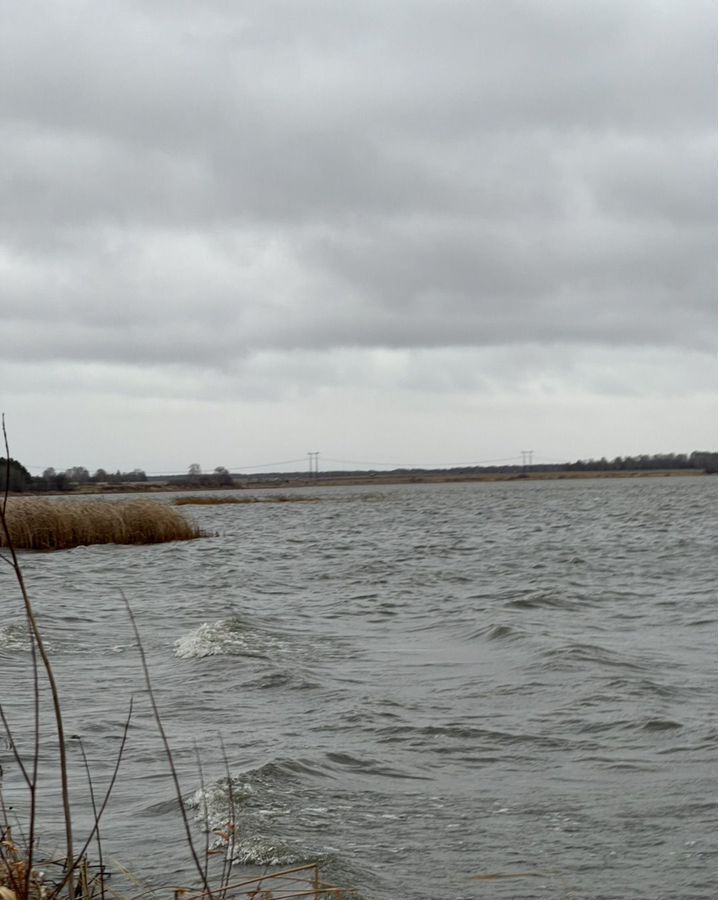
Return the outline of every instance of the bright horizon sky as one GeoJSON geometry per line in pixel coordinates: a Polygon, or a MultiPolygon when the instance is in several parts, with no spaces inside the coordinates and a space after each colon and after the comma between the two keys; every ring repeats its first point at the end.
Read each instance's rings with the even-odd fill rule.
{"type": "Polygon", "coordinates": [[[438,466],[515,459],[531,448],[536,462],[718,448],[716,370],[715,5],[707,0],[607,0],[599,4],[570,0],[389,0],[209,2],[30,0],[4,4],[0,46],[2,176],[0,180],[0,408],[6,415],[12,454],[35,474],[50,466],[182,472],[192,463],[242,470],[319,453],[322,468],[344,460],[376,464],[438,466]]]}

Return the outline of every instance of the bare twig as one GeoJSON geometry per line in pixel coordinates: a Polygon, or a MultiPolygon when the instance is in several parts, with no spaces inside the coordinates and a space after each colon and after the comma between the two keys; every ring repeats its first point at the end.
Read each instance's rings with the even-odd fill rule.
{"type": "Polygon", "coordinates": [[[228,838],[227,843],[228,847],[224,857],[220,883],[220,890],[222,898],[226,896],[227,887],[229,883],[236,845],[236,817],[235,802],[233,786],[225,744],[220,733],[219,740],[227,780],[228,796],[228,805],[229,819],[227,825],[228,838]]]}
{"type": "MultiPolygon", "coordinates": [[[[88,782],[88,786],[94,821],[93,828],[95,835],[98,856],[97,861],[101,875],[100,880],[100,888],[102,900],[105,900],[104,881],[102,874],[104,870],[101,835],[100,830],[100,818],[95,798],[94,786],[89,763],[82,739],[78,737],[78,741],[88,782]]],[[[84,853],[79,857],[84,859],[84,853]]]]}
{"type": "Polygon", "coordinates": [[[12,752],[16,763],[28,787],[28,789],[31,785],[31,780],[26,768],[23,760],[17,748],[13,734],[2,705],[0,703],[0,718],[7,737],[7,741],[12,752]]]}
{"type": "Polygon", "coordinates": [[[12,890],[17,893],[18,889],[15,867],[11,863],[14,850],[14,844],[12,838],[12,832],[8,822],[7,808],[5,804],[4,795],[0,784],[0,809],[3,815],[3,821],[6,823],[4,828],[0,829],[0,861],[11,885],[12,890]]]}
{"type": "Polygon", "coordinates": [[[198,747],[195,740],[194,748],[199,777],[200,787],[200,792],[202,799],[202,812],[205,836],[203,877],[205,884],[208,880],[209,856],[209,835],[210,831],[209,822],[209,815],[207,797],[202,765],[198,747]]]}
{"type": "MultiPolygon", "coordinates": [[[[112,775],[103,800],[98,812],[95,813],[95,824],[87,837],[83,846],[75,862],[75,867],[86,854],[90,844],[98,830],[100,821],[108,804],[113,789],[116,782],[121,762],[123,757],[133,711],[134,699],[131,697],[127,716],[124,723],[123,732],[112,775]]],[[[67,872],[64,879],[55,890],[56,895],[60,893],[71,873],[67,872]]]]}
{"type": "Polygon", "coordinates": [[[5,465],[5,474],[3,490],[2,507],[2,516],[5,517],[9,493],[10,491],[10,475],[11,471],[10,456],[6,431],[5,422],[5,416],[3,412],[2,417],[2,428],[6,452],[5,465]]]}
{"type": "Polygon", "coordinates": [[[132,626],[136,641],[144,676],[145,683],[156,724],[162,740],[166,758],[173,782],[188,845],[195,867],[207,896],[212,900],[213,895],[193,843],[191,831],[177,772],[169,742],[161,718],[152,686],[148,667],[136,620],[128,601],[123,592],[120,592],[132,626]]]}
{"type": "Polygon", "coordinates": [[[22,597],[26,615],[51,691],[54,715],[58,739],[60,778],[65,831],[66,855],[66,865],[69,873],[68,884],[70,898],[75,896],[72,872],[74,857],[72,819],[64,728],[64,724],[58,689],[52,666],[29,598],[24,579],[7,523],[6,510],[10,478],[10,453],[4,414],[1,421],[7,464],[4,495],[0,511],[0,527],[4,535],[18,586],[22,597]]]}
{"type": "Polygon", "coordinates": [[[33,634],[30,635],[31,645],[33,682],[33,739],[32,774],[29,787],[30,797],[30,813],[29,832],[27,850],[27,864],[25,876],[25,897],[29,896],[30,883],[33,870],[37,814],[37,791],[40,749],[40,704],[39,671],[36,646],[33,634]]]}

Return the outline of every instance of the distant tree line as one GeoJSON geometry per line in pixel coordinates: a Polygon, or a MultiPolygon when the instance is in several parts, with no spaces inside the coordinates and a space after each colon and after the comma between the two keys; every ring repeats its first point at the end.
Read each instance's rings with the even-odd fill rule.
{"type": "MultiPolygon", "coordinates": [[[[689,454],[673,453],[619,457],[610,460],[606,458],[581,460],[563,463],[538,463],[525,466],[517,464],[484,466],[471,466],[449,469],[430,470],[434,472],[472,475],[489,474],[520,474],[526,472],[541,473],[575,471],[591,472],[612,471],[677,470],[697,470],[712,474],[718,473],[718,452],[708,451],[694,451],[689,454]]],[[[396,469],[393,473],[406,475],[419,474],[426,470],[414,469],[396,469]]]]}
{"type": "Polygon", "coordinates": [[[0,492],[4,491],[7,487],[11,492],[23,492],[31,489],[33,479],[29,471],[18,461],[12,458],[8,459],[0,456],[0,492]]]}
{"type": "MultiPolygon", "coordinates": [[[[51,467],[45,469],[41,476],[32,476],[24,470],[28,478],[22,481],[16,478],[17,487],[12,490],[28,490],[40,492],[59,492],[70,491],[84,485],[115,485],[145,483],[149,481],[147,474],[142,469],[136,469],[126,472],[119,471],[109,472],[102,468],[97,469],[92,475],[85,467],[75,466],[62,471],[57,471],[51,467]]],[[[186,475],[170,476],[166,480],[177,485],[186,485],[192,487],[216,487],[231,486],[235,483],[228,469],[220,465],[210,473],[203,473],[201,467],[195,463],[190,466],[186,475]]]]}
{"type": "Polygon", "coordinates": [[[218,466],[210,473],[203,473],[201,466],[197,463],[192,463],[189,467],[186,475],[171,476],[168,481],[177,486],[198,487],[229,487],[234,485],[234,479],[228,469],[223,466],[218,466]]]}
{"type": "MultiPolygon", "coordinates": [[[[440,469],[431,469],[432,474],[477,475],[519,475],[527,472],[542,473],[576,471],[591,472],[614,471],[671,470],[699,470],[711,474],[718,473],[718,452],[708,451],[695,451],[689,454],[676,454],[672,453],[619,457],[610,460],[606,458],[581,460],[563,463],[537,463],[529,465],[511,464],[483,466],[468,466],[440,469]]],[[[398,468],[381,474],[412,476],[425,474],[428,470],[418,469],[398,468]]],[[[347,474],[362,475],[360,471],[349,473],[335,472],[324,472],[324,476],[347,474]]]]}
{"type": "Polygon", "coordinates": [[[617,457],[610,461],[605,458],[598,460],[581,460],[568,464],[562,467],[569,471],[601,471],[648,470],[687,470],[691,469],[704,470],[709,473],[718,473],[718,452],[704,451],[694,451],[689,454],[676,454],[672,453],[662,454],[617,457]]]}
{"type": "Polygon", "coordinates": [[[118,470],[113,473],[100,468],[93,475],[83,466],[75,466],[62,471],[57,471],[51,467],[45,469],[41,476],[32,476],[32,486],[28,489],[40,492],[46,491],[59,492],[70,491],[81,485],[92,484],[99,485],[103,484],[114,485],[143,482],[147,482],[147,475],[142,469],[135,469],[129,472],[122,472],[118,470]]]}
{"type": "MultiPolygon", "coordinates": [[[[143,483],[149,481],[145,471],[137,468],[127,472],[119,471],[109,472],[100,467],[92,475],[87,468],[80,466],[71,467],[63,471],[58,471],[52,467],[46,468],[40,476],[33,476],[21,463],[14,459],[10,459],[9,478],[7,483],[7,461],[0,456],[0,494],[9,482],[9,491],[14,493],[31,492],[68,492],[84,485],[115,485],[143,483]]],[[[195,487],[218,487],[233,486],[234,480],[227,468],[218,465],[211,473],[203,473],[201,467],[195,463],[190,466],[186,475],[172,476],[166,479],[174,484],[195,487]]]]}
{"type": "MultiPolygon", "coordinates": [[[[534,464],[529,466],[511,465],[472,466],[430,470],[433,474],[473,475],[488,474],[511,474],[571,471],[595,472],[610,471],[689,470],[704,471],[709,474],[718,474],[718,451],[694,451],[689,454],[673,453],[594,459],[580,460],[569,463],[534,464]]],[[[11,492],[60,492],[71,491],[84,485],[115,485],[145,483],[150,479],[142,469],[109,472],[101,468],[91,474],[85,467],[75,466],[62,471],[47,467],[40,476],[33,476],[19,461],[10,458],[8,482],[8,461],[0,456],[0,493],[8,483],[11,492]]],[[[179,487],[199,487],[212,488],[235,486],[235,478],[224,466],[218,466],[210,473],[204,473],[198,463],[192,463],[184,475],[168,476],[165,481],[179,487]]],[[[383,474],[419,476],[429,470],[400,468],[383,474]]],[[[325,477],[354,475],[370,477],[373,473],[337,471],[322,473],[325,477]]],[[[243,481],[262,480],[274,477],[270,474],[241,476],[243,481]]],[[[281,476],[283,481],[289,481],[296,476],[285,474],[281,476]]]]}

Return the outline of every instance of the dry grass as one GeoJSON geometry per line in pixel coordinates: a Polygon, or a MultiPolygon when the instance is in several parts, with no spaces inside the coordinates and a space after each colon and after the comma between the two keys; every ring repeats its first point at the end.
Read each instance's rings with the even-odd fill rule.
{"type": "Polygon", "coordinates": [[[277,503],[306,502],[316,502],[315,498],[299,496],[290,497],[285,495],[269,497],[221,497],[213,496],[207,497],[193,495],[175,498],[174,505],[211,505],[234,504],[277,503]]]}
{"type": "MultiPolygon", "coordinates": [[[[132,544],[149,544],[181,540],[191,540],[203,535],[196,526],[184,519],[179,512],[166,504],[143,500],[122,502],[98,501],[52,501],[40,498],[12,498],[8,501],[6,516],[10,538],[15,548],[47,551],[101,543],[132,544]]],[[[6,536],[0,533],[0,546],[7,546],[6,536]]]]}
{"type": "Polygon", "coordinates": [[[0,832],[2,839],[2,852],[0,856],[0,900],[18,900],[23,897],[29,900],[45,900],[49,892],[42,874],[33,868],[28,877],[28,865],[26,854],[13,842],[11,829],[7,827],[0,832]]]}
{"type": "MultiPolygon", "coordinates": [[[[27,847],[20,846],[14,842],[10,826],[0,830],[0,900],[71,900],[63,897],[62,888],[58,889],[58,884],[63,883],[64,863],[62,859],[45,858],[38,864],[28,858],[27,847]]],[[[90,865],[84,856],[76,864],[72,900],[107,900],[109,892],[106,881],[109,876],[104,870],[90,865]]]]}

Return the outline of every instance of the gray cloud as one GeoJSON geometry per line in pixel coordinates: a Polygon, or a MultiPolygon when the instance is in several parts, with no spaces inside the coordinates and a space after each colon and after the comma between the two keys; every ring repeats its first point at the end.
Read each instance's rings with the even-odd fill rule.
{"type": "Polygon", "coordinates": [[[616,391],[615,379],[577,358],[603,359],[604,347],[625,354],[611,369],[628,372],[637,347],[653,360],[707,354],[713,346],[715,270],[714,8],[710,2],[505,2],[487,4],[453,0],[217,2],[47,3],[6,4],[0,42],[0,278],[4,363],[27,376],[27,366],[77,367],[112,391],[107,366],[137,385],[153,377],[164,391],[194,396],[192,385],[214,383],[267,401],[333,384],[381,382],[408,390],[433,383],[425,354],[442,361],[446,390],[519,388],[510,375],[516,359],[541,359],[531,377],[559,378],[547,352],[572,386],[586,377],[597,390],[616,391]]]}

